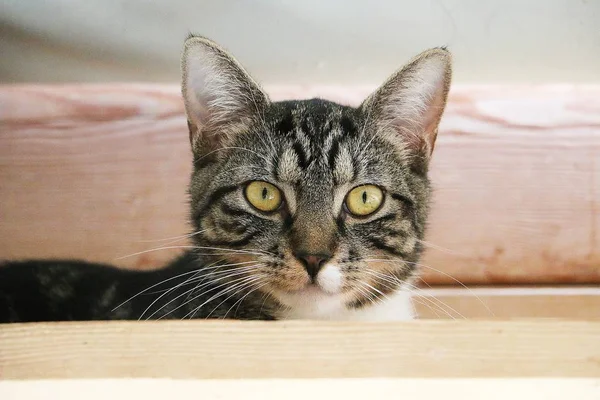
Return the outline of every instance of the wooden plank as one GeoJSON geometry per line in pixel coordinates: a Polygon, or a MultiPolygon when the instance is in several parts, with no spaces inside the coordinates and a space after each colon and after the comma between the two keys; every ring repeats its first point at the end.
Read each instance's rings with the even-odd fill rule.
{"type": "Polygon", "coordinates": [[[595,319],[600,321],[600,287],[532,287],[488,288],[444,288],[424,289],[417,291],[414,295],[414,301],[418,316],[422,319],[506,319],[531,318],[559,318],[585,320],[595,319]]]}
{"type": "Polygon", "coordinates": [[[60,393],[61,400],[67,400],[84,398],[90,400],[113,398],[131,399],[136,398],[164,400],[166,398],[189,398],[191,393],[195,397],[203,399],[220,399],[273,400],[288,399],[293,400],[341,398],[345,400],[376,398],[385,399],[399,397],[404,399],[435,400],[450,398],[458,398],[462,400],[480,400],[484,392],[486,400],[503,400],[513,397],[518,393],[519,398],[525,398],[529,400],[562,400],[570,398],[580,400],[597,400],[600,396],[600,379],[587,378],[475,379],[381,379],[316,379],[312,380],[298,379],[220,380],[118,379],[16,381],[8,381],[0,382],[0,397],[9,400],[30,400],[54,398],[52,394],[60,393]]]}
{"type": "Polygon", "coordinates": [[[533,320],[529,321],[416,321],[405,323],[328,323],[306,322],[183,321],[8,324],[0,327],[0,371],[3,379],[58,379],[135,377],[199,379],[423,377],[600,377],[600,321],[533,320]]]}
{"type": "MultiPolygon", "coordinates": [[[[431,172],[436,191],[427,241],[431,244],[424,259],[423,276],[428,283],[455,283],[454,278],[468,284],[511,283],[600,283],[600,86],[566,86],[454,86],[441,128],[431,172]]],[[[187,130],[178,89],[175,85],[87,85],[41,86],[0,86],[0,258],[45,257],[73,257],[117,264],[128,268],[154,268],[163,265],[185,241],[169,244],[164,239],[188,233],[186,188],[190,167],[187,130]],[[147,250],[151,251],[120,259],[119,257],[147,250]]],[[[356,105],[372,88],[300,87],[269,87],[274,99],[321,96],[356,105]]]]}

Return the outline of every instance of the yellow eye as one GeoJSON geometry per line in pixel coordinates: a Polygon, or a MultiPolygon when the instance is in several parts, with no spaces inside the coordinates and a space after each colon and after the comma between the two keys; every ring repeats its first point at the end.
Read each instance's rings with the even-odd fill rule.
{"type": "Polygon", "coordinates": [[[379,209],[383,201],[383,192],[379,187],[372,185],[362,185],[353,189],[347,194],[345,202],[347,207],[351,214],[358,216],[366,216],[373,213],[379,209]]]}
{"type": "Polygon", "coordinates": [[[245,195],[250,204],[261,211],[268,212],[274,211],[278,209],[282,202],[281,193],[279,189],[272,184],[262,181],[253,181],[246,186],[245,195]]]}

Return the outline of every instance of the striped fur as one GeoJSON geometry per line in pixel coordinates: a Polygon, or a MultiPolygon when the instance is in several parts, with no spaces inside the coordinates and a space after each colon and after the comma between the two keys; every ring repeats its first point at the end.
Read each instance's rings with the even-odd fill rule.
{"type": "Polygon", "coordinates": [[[183,60],[183,91],[189,122],[191,143],[195,158],[195,167],[190,185],[192,221],[199,234],[193,237],[213,261],[254,262],[256,266],[243,274],[261,276],[263,284],[251,301],[262,301],[276,318],[370,319],[404,319],[411,315],[410,304],[404,292],[415,271],[422,249],[420,242],[425,233],[430,195],[427,165],[434,145],[450,82],[450,57],[446,49],[433,49],[422,54],[393,76],[357,109],[320,99],[297,101],[272,102],[241,66],[221,48],[205,38],[193,36],[187,40],[183,60]],[[385,191],[384,205],[376,212],[364,218],[353,217],[344,207],[345,196],[352,188],[364,184],[377,185],[385,191]],[[279,187],[285,199],[283,206],[274,213],[260,213],[245,200],[243,189],[249,181],[265,181],[279,187]],[[316,254],[333,254],[313,283],[301,263],[294,255],[300,249],[316,254]],[[388,299],[402,297],[395,310],[388,299]],[[392,309],[381,318],[378,307],[392,309]]]}

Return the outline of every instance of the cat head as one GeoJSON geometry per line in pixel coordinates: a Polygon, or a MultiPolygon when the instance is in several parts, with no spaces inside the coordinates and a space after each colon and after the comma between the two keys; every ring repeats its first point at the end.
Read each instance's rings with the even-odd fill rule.
{"type": "Polygon", "coordinates": [[[237,61],[217,44],[203,37],[191,36],[185,42],[182,63],[183,80],[182,88],[194,161],[194,169],[190,185],[192,220],[197,232],[193,236],[200,253],[209,255],[229,287],[263,293],[274,303],[291,312],[303,307],[325,312],[327,307],[341,307],[348,310],[365,308],[402,289],[415,273],[427,220],[430,187],[427,172],[451,79],[451,56],[445,49],[437,48],[423,52],[394,74],[356,109],[321,99],[273,102],[237,61]]]}

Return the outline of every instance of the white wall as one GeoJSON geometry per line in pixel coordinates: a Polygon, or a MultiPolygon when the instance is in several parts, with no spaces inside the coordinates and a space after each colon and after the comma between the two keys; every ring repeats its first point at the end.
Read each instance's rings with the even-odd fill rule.
{"type": "Polygon", "coordinates": [[[259,80],[267,84],[282,83],[378,83],[410,57],[429,46],[448,45],[455,55],[455,82],[600,82],[600,0],[435,0],[413,1],[383,0],[375,1],[357,0],[255,1],[125,0],[0,0],[0,82],[31,81],[179,81],[179,51],[187,32],[192,31],[211,37],[233,52],[259,80]]]}

